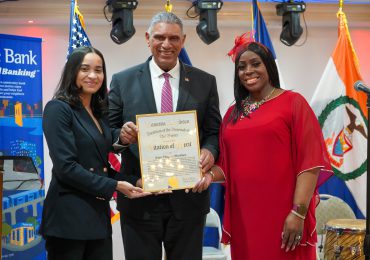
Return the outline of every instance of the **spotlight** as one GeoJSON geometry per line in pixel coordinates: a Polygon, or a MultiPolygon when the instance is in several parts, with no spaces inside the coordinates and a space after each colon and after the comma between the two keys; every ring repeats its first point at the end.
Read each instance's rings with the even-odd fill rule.
{"type": "Polygon", "coordinates": [[[196,28],[197,33],[201,40],[206,44],[210,44],[219,38],[220,36],[217,26],[217,11],[221,9],[222,5],[223,4],[221,0],[199,0],[192,3],[195,7],[195,11],[199,14],[199,23],[196,28]]]}
{"type": "Polygon", "coordinates": [[[109,5],[109,8],[113,13],[111,21],[112,21],[112,29],[110,33],[111,38],[116,44],[121,44],[127,41],[134,35],[136,31],[133,24],[133,10],[136,9],[138,2],[135,0],[108,0],[106,5],[109,5]]]}
{"type": "Polygon", "coordinates": [[[300,13],[305,11],[307,5],[303,2],[290,2],[288,3],[283,3],[276,5],[276,11],[278,16],[283,16],[282,25],[282,31],[280,35],[280,41],[288,46],[295,44],[300,37],[304,29],[300,25],[300,13]]]}

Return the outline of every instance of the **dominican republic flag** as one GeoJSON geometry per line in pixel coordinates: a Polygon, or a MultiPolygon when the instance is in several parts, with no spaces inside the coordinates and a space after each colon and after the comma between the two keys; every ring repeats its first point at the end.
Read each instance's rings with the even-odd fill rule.
{"type": "Polygon", "coordinates": [[[367,137],[368,133],[367,122],[366,94],[355,91],[353,86],[356,81],[361,80],[357,56],[352,44],[345,14],[340,9],[337,15],[339,20],[338,39],[336,46],[329,60],[311,101],[311,105],[318,119],[321,126],[332,166],[334,172],[334,176],[321,186],[319,192],[323,194],[330,194],[341,198],[349,204],[356,214],[357,218],[364,218],[366,209],[366,182],[367,150],[367,137]]]}
{"type": "Polygon", "coordinates": [[[253,9],[252,13],[253,21],[253,25],[254,37],[255,41],[261,43],[270,49],[270,50],[273,54],[273,55],[276,60],[276,56],[269,34],[264,19],[261,12],[259,8],[259,4],[257,0],[253,0],[252,3],[252,9],[253,9]]]}
{"type": "MultiPolygon", "coordinates": [[[[211,208],[213,208],[218,214],[221,220],[222,220],[223,213],[224,207],[224,187],[219,183],[212,183],[209,188],[210,196],[210,202],[211,208]]],[[[205,246],[211,246],[218,247],[220,239],[221,239],[218,234],[218,230],[215,228],[206,227],[204,231],[204,235],[203,244],[205,246]]],[[[188,55],[185,48],[182,48],[182,49],[179,55],[179,60],[188,65],[192,66],[192,64],[188,55]]]]}
{"type": "Polygon", "coordinates": [[[257,0],[253,0],[252,3],[252,14],[253,34],[254,40],[266,46],[272,53],[275,59],[276,64],[278,69],[280,82],[280,87],[285,89],[285,86],[281,71],[280,71],[274,48],[272,44],[270,36],[259,6],[259,4],[257,0]]]}

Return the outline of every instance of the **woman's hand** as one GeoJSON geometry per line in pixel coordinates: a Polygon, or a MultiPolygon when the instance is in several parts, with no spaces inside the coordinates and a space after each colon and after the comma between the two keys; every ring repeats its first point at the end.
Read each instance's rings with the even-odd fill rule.
{"type": "MultiPolygon", "coordinates": [[[[172,193],[172,190],[164,190],[160,191],[154,192],[149,192],[153,195],[157,195],[170,194],[172,193]]],[[[137,180],[136,185],[138,187],[142,188],[142,180],[141,178],[137,180]]]]}
{"type": "MultiPolygon", "coordinates": [[[[308,208],[315,189],[320,169],[319,167],[316,168],[310,169],[299,174],[297,178],[295,191],[294,196],[293,204],[300,205],[304,205],[308,208]]],[[[304,219],[306,212],[303,216],[296,211],[294,215],[291,211],[285,221],[282,236],[282,243],[281,248],[287,252],[290,250],[294,250],[300,243],[302,236],[304,224],[304,219]]]]}
{"type": "Polygon", "coordinates": [[[138,198],[146,196],[153,194],[149,192],[144,192],[142,188],[133,186],[133,185],[125,181],[118,181],[117,185],[116,190],[122,193],[131,199],[136,198],[138,198]]]}
{"type": "Polygon", "coordinates": [[[285,221],[283,230],[282,235],[282,241],[281,248],[286,250],[284,251],[288,252],[290,250],[294,250],[299,244],[302,237],[302,235],[304,224],[304,220],[298,217],[291,213],[290,212],[285,221]]]}

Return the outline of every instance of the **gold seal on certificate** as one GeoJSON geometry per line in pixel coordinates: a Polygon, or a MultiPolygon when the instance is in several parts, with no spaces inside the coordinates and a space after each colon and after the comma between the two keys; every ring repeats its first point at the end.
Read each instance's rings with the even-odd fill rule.
{"type": "Polygon", "coordinates": [[[164,190],[171,190],[191,188],[201,179],[201,171],[199,167],[199,162],[200,154],[196,111],[182,111],[182,112],[136,115],[136,124],[139,129],[138,140],[140,159],[141,173],[143,189],[152,192],[164,190]]]}

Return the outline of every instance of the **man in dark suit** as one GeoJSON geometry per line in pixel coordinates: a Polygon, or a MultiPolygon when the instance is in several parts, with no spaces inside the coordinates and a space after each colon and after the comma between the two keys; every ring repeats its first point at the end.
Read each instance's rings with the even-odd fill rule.
{"type": "Polygon", "coordinates": [[[215,77],[194,67],[187,66],[178,60],[178,55],[184,45],[185,37],[181,20],[175,14],[163,12],[154,16],[146,35],[146,39],[153,55],[146,62],[113,75],[109,97],[109,116],[111,127],[116,128],[120,133],[120,142],[128,147],[122,152],[122,166],[119,178],[127,181],[136,186],[142,187],[137,139],[136,115],[141,114],[159,113],[164,111],[162,87],[167,79],[163,74],[168,72],[171,91],[172,111],[179,111],[196,110],[199,129],[199,141],[201,150],[200,161],[203,177],[192,192],[188,190],[177,190],[170,193],[160,194],[134,200],[129,200],[123,196],[118,196],[118,208],[121,218],[121,228],[126,259],[157,260],[162,259],[162,242],[165,248],[167,260],[196,260],[202,258],[202,242],[205,219],[210,207],[208,187],[214,175],[209,170],[218,156],[218,135],[221,118],[219,110],[219,102],[215,77]]]}

